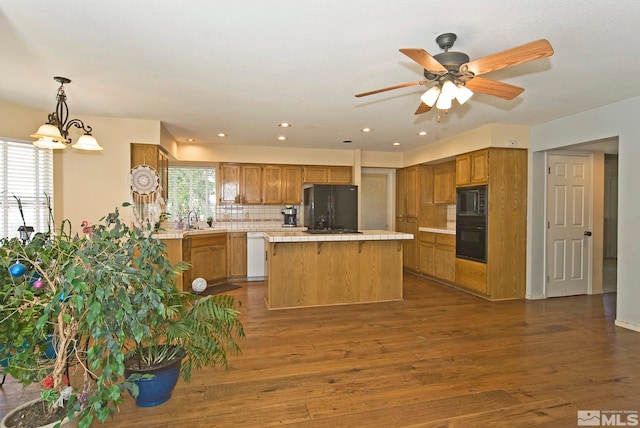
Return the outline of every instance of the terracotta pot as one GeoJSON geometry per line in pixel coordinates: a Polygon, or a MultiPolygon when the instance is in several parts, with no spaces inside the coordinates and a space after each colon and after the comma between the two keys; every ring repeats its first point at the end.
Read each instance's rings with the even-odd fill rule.
{"type": "MultiPolygon", "coordinates": [[[[0,422],[0,428],[8,428],[7,422],[14,414],[18,413],[23,409],[33,404],[42,401],[38,398],[20,405],[6,414],[4,418],[0,422]]],[[[66,418],[60,423],[60,428],[77,428],[79,420],[76,417],[73,421],[66,418]]],[[[33,428],[52,428],[60,421],[57,421],[52,423],[38,426],[33,428]]]]}

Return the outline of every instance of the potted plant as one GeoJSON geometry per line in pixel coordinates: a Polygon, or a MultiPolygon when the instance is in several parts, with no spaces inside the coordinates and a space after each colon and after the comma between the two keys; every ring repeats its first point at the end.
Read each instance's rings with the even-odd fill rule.
{"type": "Polygon", "coordinates": [[[212,227],[213,223],[213,217],[209,216],[206,221],[209,227],[212,227]]]}
{"type": "Polygon", "coordinates": [[[177,290],[174,279],[187,265],[181,264],[171,266],[164,244],[153,236],[152,226],[144,230],[127,226],[120,218],[118,209],[102,218],[100,225],[90,226],[83,221],[82,236],[73,234],[69,222],[65,221],[57,233],[38,234],[27,243],[14,239],[3,239],[0,243],[0,341],[0,360],[9,359],[5,371],[26,386],[38,382],[42,384],[41,397],[47,413],[61,412],[54,420],[66,416],[87,428],[95,418],[102,422],[114,414],[126,391],[137,397],[140,382],[153,376],[124,373],[127,361],[150,361],[164,363],[178,348],[177,356],[182,359],[180,373],[186,382],[194,371],[206,366],[227,365],[227,356],[240,352],[238,343],[245,335],[238,317],[239,302],[229,296],[221,295],[202,297],[177,290]],[[47,359],[42,353],[51,344],[55,358],[47,359]]]}

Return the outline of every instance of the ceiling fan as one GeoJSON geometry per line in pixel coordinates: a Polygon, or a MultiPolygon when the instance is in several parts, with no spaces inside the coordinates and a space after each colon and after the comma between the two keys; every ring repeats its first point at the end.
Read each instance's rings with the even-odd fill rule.
{"type": "Polygon", "coordinates": [[[461,105],[473,95],[473,91],[511,100],[523,92],[523,88],[478,76],[488,73],[550,56],[554,53],[553,48],[547,40],[542,39],[471,61],[465,53],[449,51],[457,38],[456,34],[446,33],[436,37],[436,42],[444,52],[432,56],[423,49],[411,48],[404,48],[399,50],[404,54],[423,67],[425,80],[421,80],[357,94],[356,97],[361,97],[397,89],[419,85],[435,84],[422,95],[420,104],[415,113],[416,115],[427,112],[434,106],[440,110],[448,110],[454,97],[461,105]]]}

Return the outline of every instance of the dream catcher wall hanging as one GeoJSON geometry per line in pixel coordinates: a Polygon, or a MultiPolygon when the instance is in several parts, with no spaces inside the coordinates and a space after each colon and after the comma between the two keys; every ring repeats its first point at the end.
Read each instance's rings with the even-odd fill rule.
{"type": "Polygon", "coordinates": [[[148,165],[144,164],[132,168],[129,175],[131,199],[134,225],[138,227],[142,227],[148,224],[154,225],[160,222],[161,216],[165,202],[162,196],[162,189],[157,171],[148,165]]]}

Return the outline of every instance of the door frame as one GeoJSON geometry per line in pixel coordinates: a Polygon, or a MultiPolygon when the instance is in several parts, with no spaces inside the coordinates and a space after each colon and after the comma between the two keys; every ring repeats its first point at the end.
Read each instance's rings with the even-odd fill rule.
{"type": "MultiPolygon", "coordinates": [[[[579,152],[566,153],[563,151],[552,150],[546,152],[545,160],[547,169],[550,169],[550,156],[567,156],[585,159],[585,163],[589,165],[589,175],[588,179],[590,192],[588,196],[588,202],[586,207],[589,217],[588,224],[584,226],[589,230],[593,232],[594,221],[593,220],[594,204],[593,197],[595,193],[593,189],[594,181],[593,167],[594,163],[594,157],[593,153],[577,153],[579,152]]],[[[587,268],[585,272],[587,285],[587,294],[593,294],[593,267],[594,259],[593,254],[594,250],[593,239],[593,234],[587,241],[587,249],[586,260],[588,264],[587,268]]],[[[545,298],[550,297],[548,289],[550,273],[548,269],[551,255],[547,252],[549,241],[548,242],[549,228],[546,226],[544,241],[545,245],[544,250],[545,254],[544,275],[544,294],[545,298]]],[[[549,223],[549,206],[547,202],[549,201],[549,183],[550,173],[545,174],[545,223],[549,223]]]]}
{"type": "Polygon", "coordinates": [[[526,299],[546,299],[546,245],[546,215],[547,153],[563,155],[579,155],[591,157],[591,186],[592,192],[590,196],[591,222],[590,229],[593,233],[590,245],[591,264],[590,281],[588,294],[599,294],[603,293],[602,282],[603,256],[604,188],[604,152],[589,150],[554,149],[535,152],[530,153],[529,189],[531,193],[531,203],[528,207],[528,215],[533,220],[529,222],[528,238],[531,242],[527,256],[527,284],[526,299]]]}
{"type": "Polygon", "coordinates": [[[361,176],[369,174],[386,175],[387,177],[387,187],[386,191],[387,201],[387,223],[389,226],[390,230],[395,230],[395,169],[389,168],[361,168],[361,176]]]}

